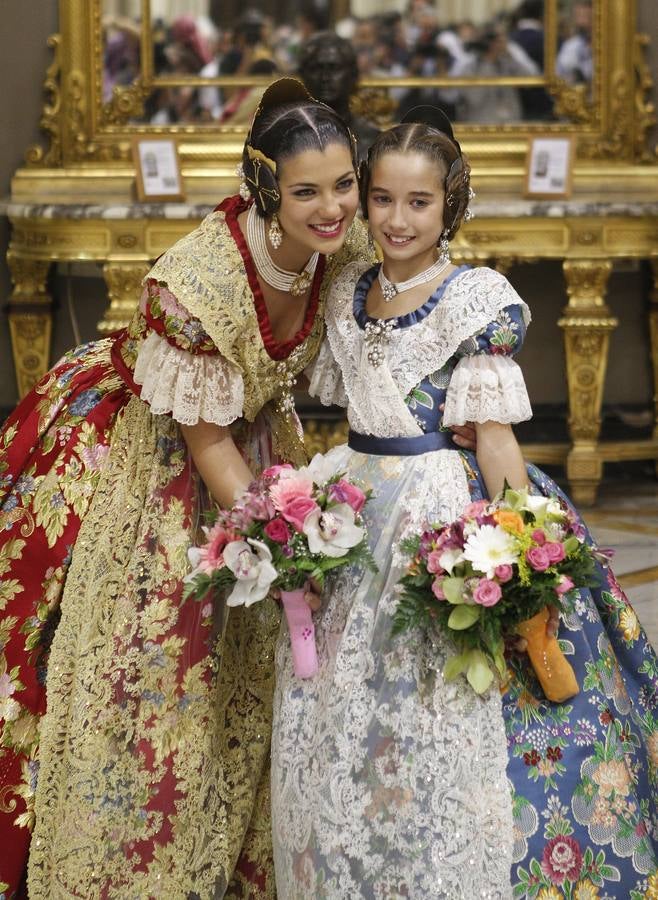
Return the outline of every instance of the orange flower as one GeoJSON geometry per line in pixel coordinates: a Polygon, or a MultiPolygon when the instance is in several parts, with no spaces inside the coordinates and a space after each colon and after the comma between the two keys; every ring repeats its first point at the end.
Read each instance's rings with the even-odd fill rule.
{"type": "Polygon", "coordinates": [[[506,531],[521,534],[524,529],[524,523],[522,517],[517,513],[511,510],[497,510],[493,515],[494,520],[506,531]]]}

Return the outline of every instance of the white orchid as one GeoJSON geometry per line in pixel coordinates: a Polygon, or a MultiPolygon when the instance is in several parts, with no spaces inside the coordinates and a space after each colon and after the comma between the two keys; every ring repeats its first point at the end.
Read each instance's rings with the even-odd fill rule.
{"type": "Polygon", "coordinates": [[[225,548],[223,554],[225,564],[237,578],[233,590],[227,600],[227,606],[232,607],[243,605],[247,607],[265,598],[268,594],[271,586],[277,577],[277,572],[271,562],[272,558],[269,548],[262,542],[248,537],[247,541],[231,541],[225,548]]]}
{"type": "Polygon", "coordinates": [[[476,534],[469,536],[464,547],[463,555],[465,559],[470,561],[474,569],[479,572],[485,573],[488,579],[493,579],[496,566],[507,564],[512,565],[518,561],[518,555],[516,551],[513,537],[497,525],[482,525],[476,534]]]}
{"type": "Polygon", "coordinates": [[[329,557],[338,558],[346,555],[349,550],[360,543],[364,535],[364,528],[356,525],[354,521],[355,517],[353,509],[346,502],[332,507],[327,511],[317,510],[310,513],[305,518],[302,530],[307,537],[310,553],[319,553],[329,557]]]}
{"type": "Polygon", "coordinates": [[[323,485],[336,475],[336,465],[332,460],[328,460],[326,455],[317,453],[306,467],[299,470],[311,478],[316,485],[323,485]]]}

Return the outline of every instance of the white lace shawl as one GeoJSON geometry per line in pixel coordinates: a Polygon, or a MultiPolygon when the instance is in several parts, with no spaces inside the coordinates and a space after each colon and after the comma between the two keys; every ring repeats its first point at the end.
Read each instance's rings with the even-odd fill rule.
{"type": "Polygon", "coordinates": [[[193,425],[202,420],[222,426],[228,425],[243,414],[244,388],[242,377],[238,369],[219,354],[194,354],[170,344],[166,339],[152,331],[140,346],[133,376],[136,383],[141,385],[141,398],[149,404],[154,414],[170,413],[177,422],[186,425],[193,425]]]}
{"type": "MultiPolygon", "coordinates": [[[[525,324],[530,321],[529,309],[503,275],[487,267],[469,269],[453,278],[435,309],[418,323],[393,332],[385,351],[385,362],[374,368],[368,359],[364,333],[354,318],[352,307],[354,286],[367,267],[362,262],[349,264],[337,278],[329,295],[326,313],[327,336],[319,357],[310,373],[310,392],[324,404],[347,402],[349,424],[355,431],[380,437],[397,436],[416,436],[422,433],[403,400],[423,378],[441,368],[468,338],[484,329],[506,307],[516,304],[521,306],[525,324]]],[[[492,407],[500,411],[501,421],[520,421],[531,413],[521,371],[513,360],[488,355],[489,363],[462,361],[453,397],[467,385],[466,398],[451,399],[451,416],[454,423],[459,415],[468,410],[467,419],[481,419],[485,409],[490,420],[492,407]],[[502,396],[510,388],[511,397],[502,396]],[[491,406],[494,394],[497,405],[491,406]]]]}

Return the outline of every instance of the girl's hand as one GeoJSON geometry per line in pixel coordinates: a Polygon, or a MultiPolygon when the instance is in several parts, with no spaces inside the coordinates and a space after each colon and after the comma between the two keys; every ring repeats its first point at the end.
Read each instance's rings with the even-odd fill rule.
{"type": "MultiPolygon", "coordinates": [[[[560,617],[558,608],[554,606],[549,606],[549,617],[546,628],[547,634],[551,637],[557,637],[560,621],[560,617]]],[[[523,638],[518,638],[514,645],[515,649],[520,652],[524,652],[527,648],[527,641],[523,638]]]]}
{"type": "MultiPolygon", "coordinates": [[[[476,450],[477,444],[477,440],[475,428],[472,423],[467,423],[462,426],[450,426],[453,433],[453,441],[459,446],[465,449],[476,450]]],[[[444,409],[444,403],[440,407],[442,412],[444,409]]]]}

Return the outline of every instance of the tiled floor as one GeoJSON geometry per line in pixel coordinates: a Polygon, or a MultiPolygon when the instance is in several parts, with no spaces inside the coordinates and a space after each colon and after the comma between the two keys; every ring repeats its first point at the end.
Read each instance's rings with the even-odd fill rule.
{"type": "Polygon", "coordinates": [[[583,517],[601,547],[609,547],[615,550],[612,565],[614,572],[632,603],[654,647],[658,650],[658,480],[610,482],[604,483],[596,507],[582,510],[583,517]]]}

